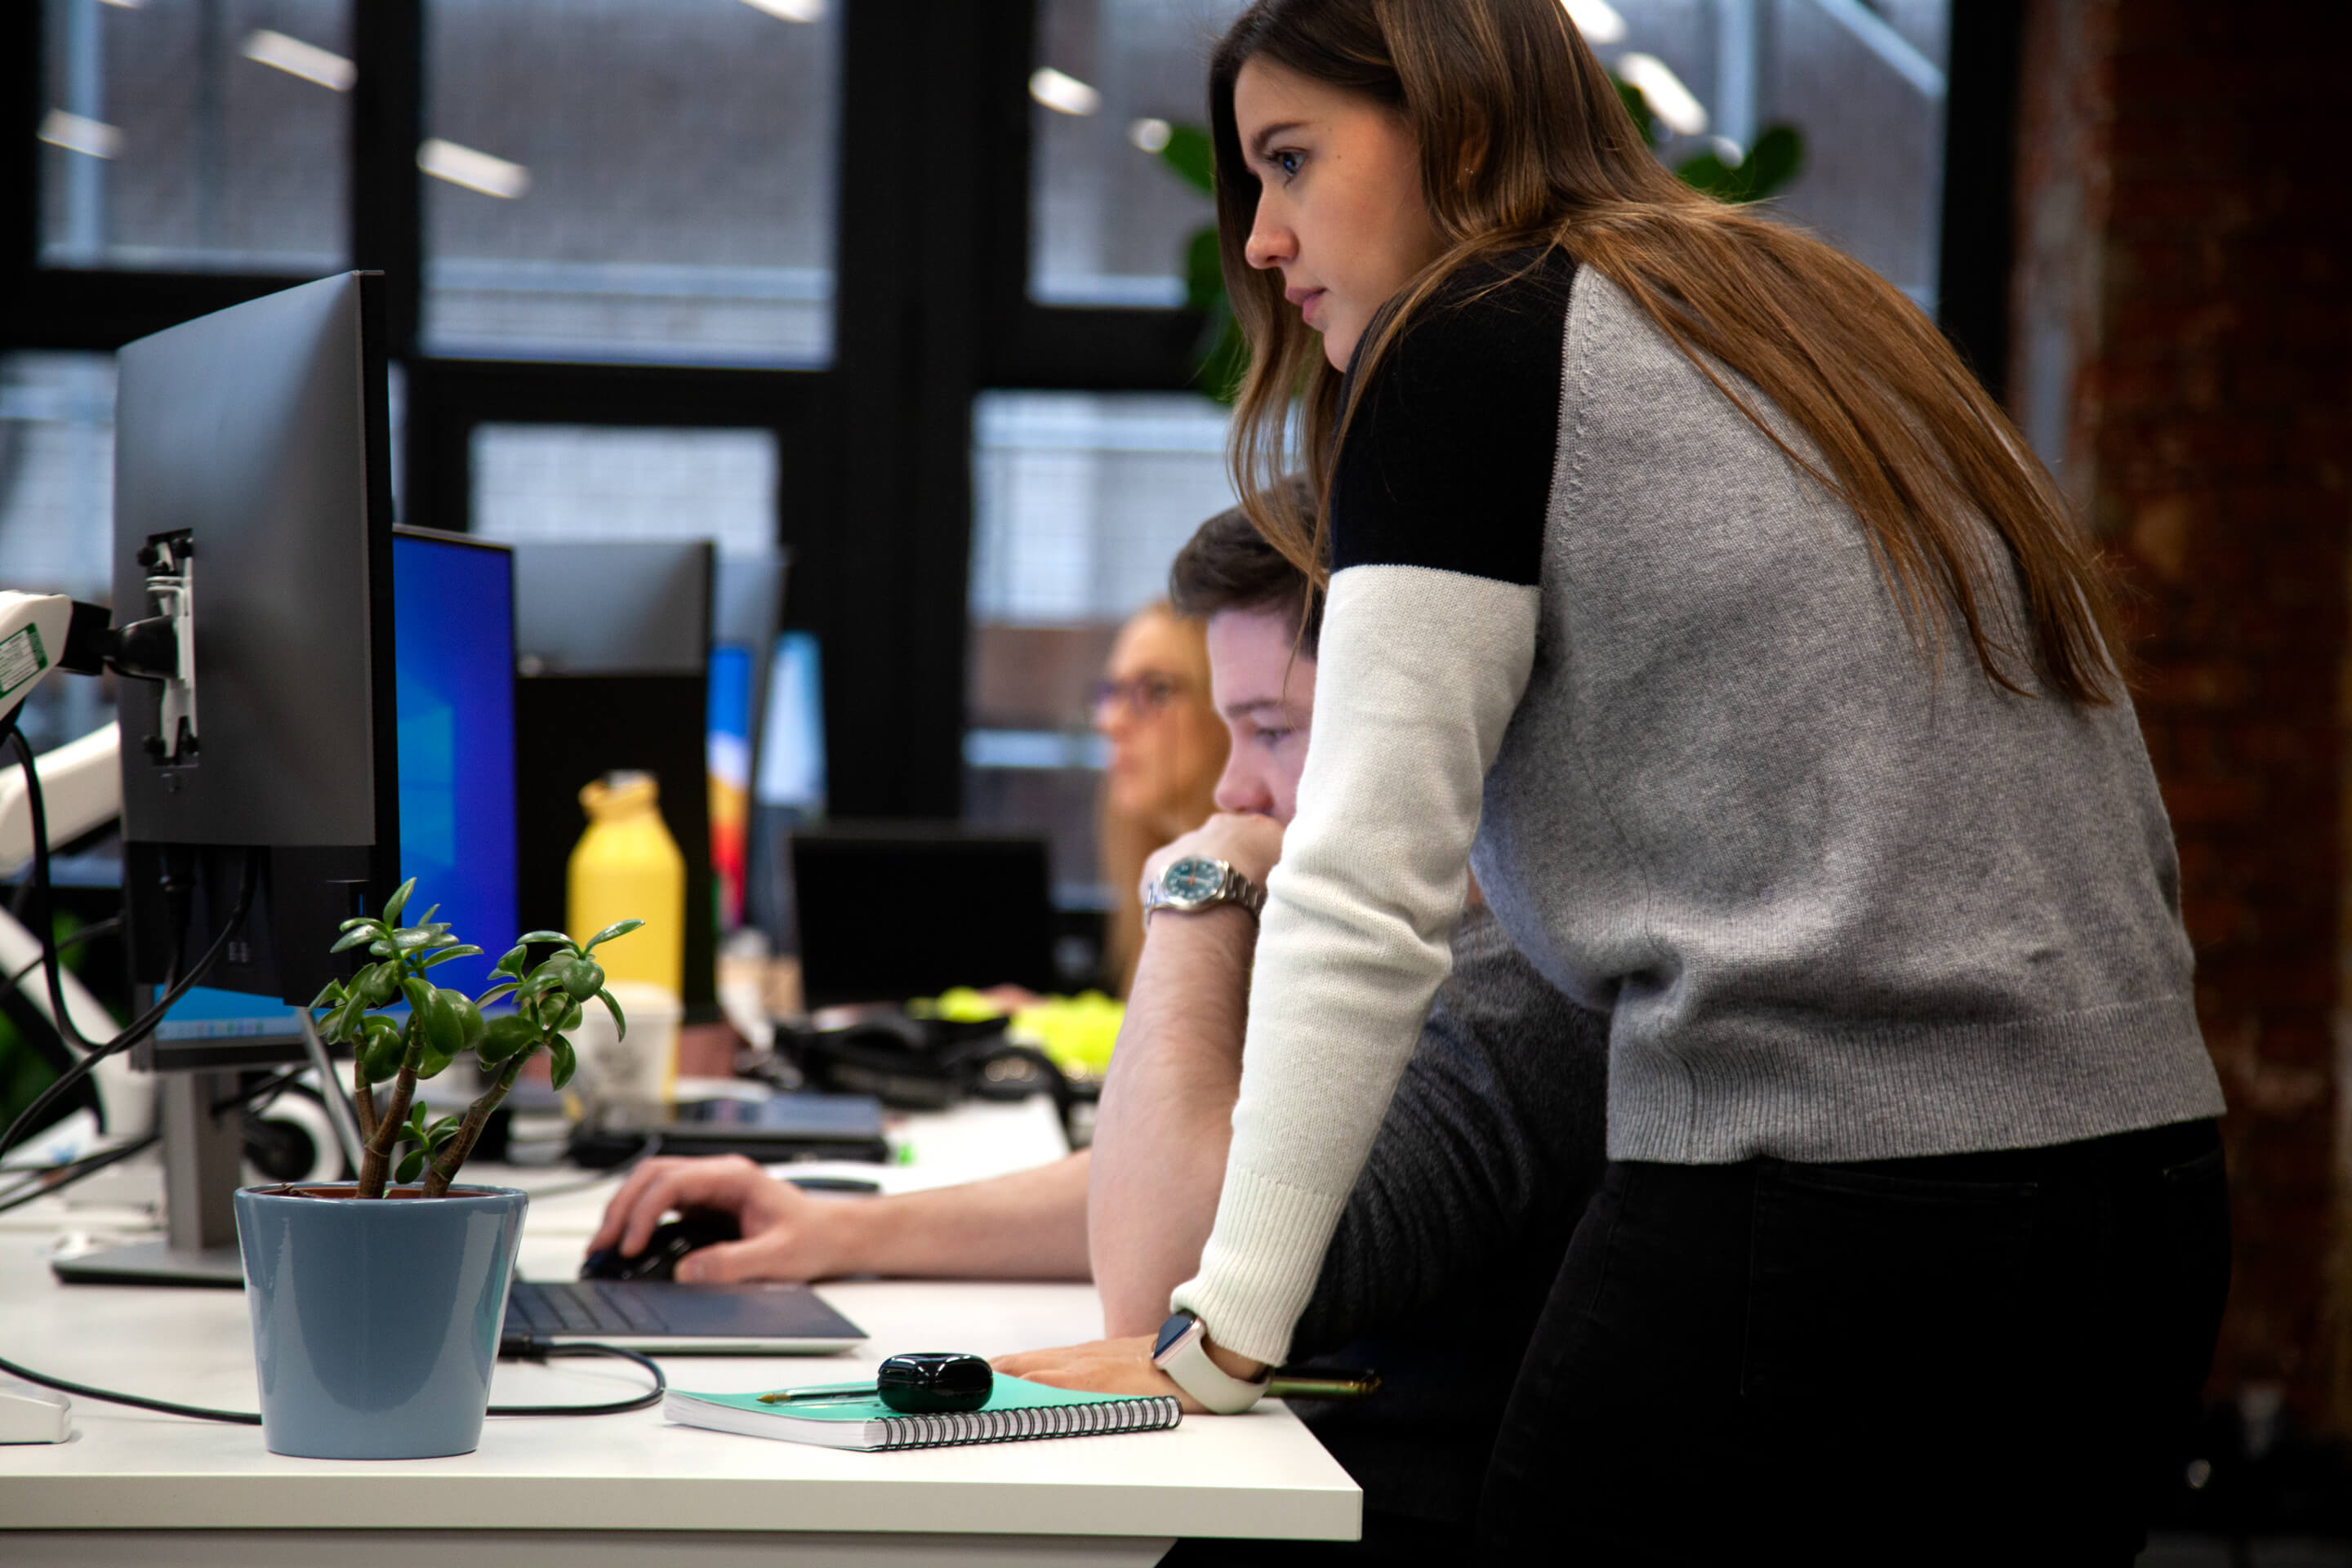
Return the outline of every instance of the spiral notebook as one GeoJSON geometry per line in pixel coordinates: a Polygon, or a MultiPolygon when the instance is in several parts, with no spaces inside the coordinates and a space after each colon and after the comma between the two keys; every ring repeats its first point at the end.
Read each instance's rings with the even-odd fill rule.
{"type": "Polygon", "coordinates": [[[1171,1396],[1118,1396],[1059,1389],[999,1374],[986,1406],[972,1412],[934,1415],[903,1415],[872,1399],[787,1405],[762,1404],[758,1394],[700,1394],[674,1389],[666,1396],[662,1413],[672,1422],[750,1436],[866,1451],[985,1443],[1171,1428],[1180,1424],[1181,1405],[1171,1396]]]}

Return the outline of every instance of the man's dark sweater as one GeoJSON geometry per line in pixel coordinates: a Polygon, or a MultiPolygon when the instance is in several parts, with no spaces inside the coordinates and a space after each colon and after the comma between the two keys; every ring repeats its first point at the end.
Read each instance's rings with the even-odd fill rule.
{"type": "Polygon", "coordinates": [[[1443,1521],[1467,1521],[1524,1346],[1603,1164],[1608,1020],[1567,1000],[1524,960],[1483,907],[1466,916],[1454,940],[1454,961],[1351,1194],[1294,1342],[1294,1362],[1373,1367],[1384,1376],[1384,1390],[1362,1404],[1307,1404],[1296,1407],[1364,1489],[1368,1510],[1443,1521]]]}

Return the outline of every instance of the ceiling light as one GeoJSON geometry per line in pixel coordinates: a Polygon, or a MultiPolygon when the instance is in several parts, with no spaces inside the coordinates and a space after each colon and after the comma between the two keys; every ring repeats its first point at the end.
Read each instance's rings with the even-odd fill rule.
{"type": "Polygon", "coordinates": [[[246,58],[339,92],[350,90],[356,79],[355,63],[332,52],[269,28],[257,29],[246,38],[242,51],[246,58]]]}
{"type": "Polygon", "coordinates": [[[816,23],[824,18],[824,0],[744,0],[752,7],[774,17],[793,23],[816,23]]]}
{"type": "Polygon", "coordinates": [[[1652,111],[1669,130],[1680,135],[1694,136],[1704,133],[1709,124],[1706,110],[1665,63],[1651,55],[1629,51],[1616,61],[1615,73],[1625,82],[1640,90],[1652,111]]]}
{"type": "Polygon", "coordinates": [[[39,141],[73,152],[101,159],[112,159],[119,153],[122,134],[117,127],[59,109],[52,109],[44,116],[37,133],[39,141]]]}
{"type": "Polygon", "coordinates": [[[437,137],[421,142],[417,155],[418,169],[430,175],[485,195],[504,199],[519,198],[529,190],[530,180],[527,167],[437,137]]]}
{"type": "Polygon", "coordinates": [[[1093,87],[1053,68],[1044,67],[1034,71],[1029,79],[1029,92],[1035,101],[1050,110],[1074,116],[1087,116],[1096,113],[1101,106],[1101,94],[1093,87]]]}
{"type": "Polygon", "coordinates": [[[1173,132],[1170,121],[1156,118],[1144,118],[1134,121],[1129,127],[1128,136],[1132,145],[1148,153],[1158,154],[1169,145],[1173,132]]]}
{"type": "Polygon", "coordinates": [[[143,7],[146,0],[100,0],[104,4],[118,8],[129,10],[136,10],[143,7]]]}
{"type": "Polygon", "coordinates": [[[1627,28],[1622,15],[1606,0],[1562,0],[1563,7],[1577,28],[1589,44],[1598,46],[1619,43],[1625,36],[1627,28]]]}

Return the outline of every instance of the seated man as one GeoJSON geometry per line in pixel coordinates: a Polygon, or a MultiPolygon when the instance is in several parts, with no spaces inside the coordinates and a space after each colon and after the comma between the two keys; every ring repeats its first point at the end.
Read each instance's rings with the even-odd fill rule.
{"type": "MultiPolygon", "coordinates": [[[[1465,1527],[1521,1352],[1601,1165],[1606,1020],[1572,1005],[1538,976],[1481,907],[1469,912],[1454,942],[1454,966],[1403,1075],[1297,1333],[1293,1358],[1375,1367],[1387,1386],[1363,1404],[1300,1408],[1366,1492],[1368,1514],[1465,1527]]],[[[1037,1169],[967,1185],[882,1198],[813,1198],[740,1159],[651,1159],[629,1175],[590,1246],[637,1252],[668,1211],[719,1207],[739,1216],[744,1239],[691,1253],[677,1268],[679,1280],[801,1279],[851,1274],[958,1278],[1095,1279],[1110,1337],[1151,1334],[1167,1314],[1170,1291],[1194,1272],[1216,1211],[1239,1079],[1255,917],[1231,904],[1150,919],[1090,1150],[1037,1169]]],[[[1206,620],[1213,697],[1233,740],[1211,821],[1153,856],[1147,879],[1188,853],[1227,861],[1262,889],[1292,812],[1307,748],[1319,611],[1303,578],[1234,510],[1206,522],[1174,563],[1171,595],[1181,612],[1206,620]]]]}

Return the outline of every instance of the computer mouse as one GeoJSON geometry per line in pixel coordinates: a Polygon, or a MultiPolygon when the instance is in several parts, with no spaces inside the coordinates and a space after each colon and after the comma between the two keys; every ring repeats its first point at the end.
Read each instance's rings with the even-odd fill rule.
{"type": "Polygon", "coordinates": [[[722,1211],[697,1209],[656,1227],[642,1253],[624,1257],[614,1248],[600,1248],[583,1259],[580,1279],[634,1281],[672,1281],[678,1261],[690,1252],[713,1244],[740,1239],[741,1230],[735,1215],[722,1211]]]}

